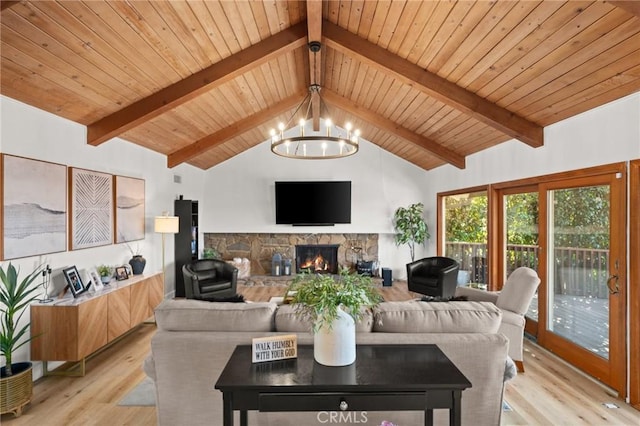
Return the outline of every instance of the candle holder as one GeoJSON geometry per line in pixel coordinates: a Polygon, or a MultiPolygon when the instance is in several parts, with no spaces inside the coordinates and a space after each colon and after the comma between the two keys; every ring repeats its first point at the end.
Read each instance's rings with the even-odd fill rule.
{"type": "Polygon", "coordinates": [[[40,303],[49,303],[53,301],[53,299],[49,297],[48,291],[50,283],[52,270],[51,269],[48,264],[45,269],[44,267],[42,272],[43,280],[42,285],[44,289],[45,294],[44,295],[44,299],[40,299],[40,303]]]}

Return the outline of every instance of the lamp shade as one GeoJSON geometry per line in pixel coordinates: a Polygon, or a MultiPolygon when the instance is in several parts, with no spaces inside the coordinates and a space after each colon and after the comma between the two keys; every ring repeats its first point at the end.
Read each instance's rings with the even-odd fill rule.
{"type": "Polygon", "coordinates": [[[179,232],[179,218],[176,216],[156,216],[154,223],[154,231],[157,233],[163,233],[174,234],[179,232]]]}

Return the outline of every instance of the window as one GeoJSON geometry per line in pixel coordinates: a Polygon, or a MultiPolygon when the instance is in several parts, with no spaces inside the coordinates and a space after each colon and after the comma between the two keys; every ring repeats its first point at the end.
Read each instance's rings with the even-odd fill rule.
{"type": "Polygon", "coordinates": [[[460,269],[458,280],[460,284],[473,283],[478,284],[482,287],[488,283],[488,273],[487,266],[488,250],[487,241],[488,229],[487,225],[488,215],[488,199],[486,189],[477,191],[467,192],[442,196],[444,237],[444,256],[456,259],[460,264],[460,269]]]}

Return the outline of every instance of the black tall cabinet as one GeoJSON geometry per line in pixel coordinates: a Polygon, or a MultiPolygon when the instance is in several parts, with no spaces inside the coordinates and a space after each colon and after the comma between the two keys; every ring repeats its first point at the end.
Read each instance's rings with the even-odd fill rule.
{"type": "Polygon", "coordinates": [[[198,258],[198,201],[181,199],[174,202],[174,208],[175,216],[179,217],[179,231],[175,236],[175,280],[176,284],[175,293],[175,297],[185,297],[184,279],[182,272],[182,266],[198,258]]]}

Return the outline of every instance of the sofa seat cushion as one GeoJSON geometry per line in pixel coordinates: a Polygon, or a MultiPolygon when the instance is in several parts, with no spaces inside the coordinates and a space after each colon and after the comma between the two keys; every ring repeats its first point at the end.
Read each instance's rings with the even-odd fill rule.
{"type": "Polygon", "coordinates": [[[256,331],[266,332],[274,330],[274,318],[277,304],[265,302],[249,303],[234,303],[212,302],[188,299],[180,299],[178,300],[164,300],[155,310],[155,317],[158,329],[170,331],[256,331]]]}
{"type": "Polygon", "coordinates": [[[217,291],[231,288],[232,285],[231,281],[223,279],[213,280],[199,281],[199,286],[201,293],[208,293],[217,291]]]}
{"type": "MultiPolygon", "coordinates": [[[[275,315],[275,329],[279,332],[308,332],[312,331],[313,325],[311,321],[307,318],[302,317],[296,310],[295,305],[289,304],[284,304],[279,306],[275,315]]],[[[373,328],[373,315],[370,310],[366,310],[358,322],[356,322],[356,332],[371,332],[373,328]]]]}
{"type": "Polygon", "coordinates": [[[497,333],[503,313],[494,305],[488,302],[473,302],[467,301],[441,302],[402,301],[404,302],[381,302],[374,312],[373,332],[400,333],[497,333]]]}

